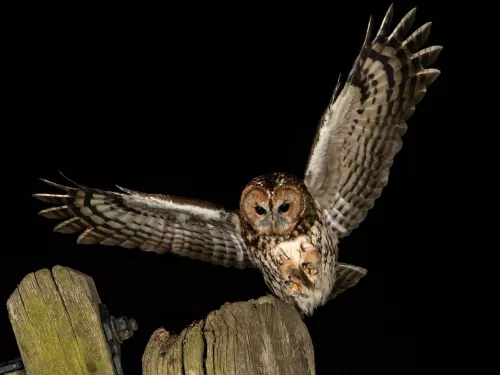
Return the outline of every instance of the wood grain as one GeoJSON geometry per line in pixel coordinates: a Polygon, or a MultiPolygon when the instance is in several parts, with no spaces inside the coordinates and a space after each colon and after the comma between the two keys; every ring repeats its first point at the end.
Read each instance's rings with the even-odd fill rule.
{"type": "Polygon", "coordinates": [[[178,335],[172,334],[161,328],[155,331],[151,337],[143,356],[143,375],[223,375],[227,374],[256,375],[315,375],[315,369],[313,345],[307,329],[300,316],[293,307],[271,296],[267,296],[259,299],[225,305],[218,310],[212,312],[204,319],[189,326],[178,335]]]}

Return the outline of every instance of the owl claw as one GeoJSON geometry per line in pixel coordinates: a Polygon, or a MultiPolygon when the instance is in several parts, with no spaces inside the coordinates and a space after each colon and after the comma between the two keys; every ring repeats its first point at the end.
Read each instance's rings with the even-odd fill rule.
{"type": "Polygon", "coordinates": [[[286,282],[291,294],[300,295],[305,295],[305,291],[303,291],[307,288],[304,284],[299,278],[292,276],[290,276],[290,280],[286,282]]]}
{"type": "Polygon", "coordinates": [[[309,262],[305,263],[303,263],[302,266],[307,276],[311,277],[316,276],[319,272],[317,268],[313,263],[309,262]]]}

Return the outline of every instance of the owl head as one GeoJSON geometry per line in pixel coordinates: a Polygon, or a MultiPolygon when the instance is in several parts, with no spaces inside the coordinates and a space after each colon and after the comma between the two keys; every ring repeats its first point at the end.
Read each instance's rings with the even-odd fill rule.
{"type": "Polygon", "coordinates": [[[310,195],[303,181],[292,175],[281,173],[274,173],[257,177],[251,180],[243,190],[240,201],[240,216],[243,222],[249,225],[258,235],[283,235],[291,233],[303,220],[310,212],[314,204],[310,195]]]}

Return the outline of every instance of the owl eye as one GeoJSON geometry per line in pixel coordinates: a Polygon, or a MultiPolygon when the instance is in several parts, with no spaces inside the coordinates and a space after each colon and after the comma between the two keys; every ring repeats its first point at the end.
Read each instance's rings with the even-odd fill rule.
{"type": "Polygon", "coordinates": [[[267,212],[266,211],[263,207],[259,206],[256,206],[255,208],[255,212],[259,215],[263,215],[267,212]]]}
{"type": "Polygon", "coordinates": [[[290,204],[286,203],[281,205],[280,205],[278,209],[280,211],[278,212],[284,213],[288,212],[290,208],[290,204]]]}

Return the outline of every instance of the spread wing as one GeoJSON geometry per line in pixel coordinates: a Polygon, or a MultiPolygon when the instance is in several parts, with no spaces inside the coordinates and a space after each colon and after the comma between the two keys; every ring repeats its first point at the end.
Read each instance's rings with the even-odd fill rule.
{"type": "Polygon", "coordinates": [[[413,113],[429,87],[441,73],[435,69],[427,69],[437,58],[442,47],[438,46],[420,49],[429,37],[431,23],[425,24],[407,38],[408,31],[414,23],[416,8],[409,12],[390,34],[390,27],[393,11],[391,5],[375,38],[371,42],[371,18],[363,46],[356,60],[345,85],[340,92],[338,83],[331,101],[320,122],[305,174],[305,183],[339,238],[345,237],[363,221],[386,185],[393,159],[402,147],[402,138],[407,128],[406,121],[413,113]]]}
{"type": "Polygon", "coordinates": [[[42,181],[65,192],[64,194],[33,194],[38,200],[58,206],[40,211],[40,215],[52,219],[65,219],[53,229],[57,232],[68,233],[82,232],[76,241],[80,244],[97,244],[135,248],[162,254],[168,252],[228,267],[242,268],[252,266],[245,243],[239,232],[239,219],[237,215],[209,203],[205,202],[164,195],[141,193],[122,188],[123,193],[119,193],[89,188],[79,185],[75,188],[64,186],[44,180],[42,181]]]}

